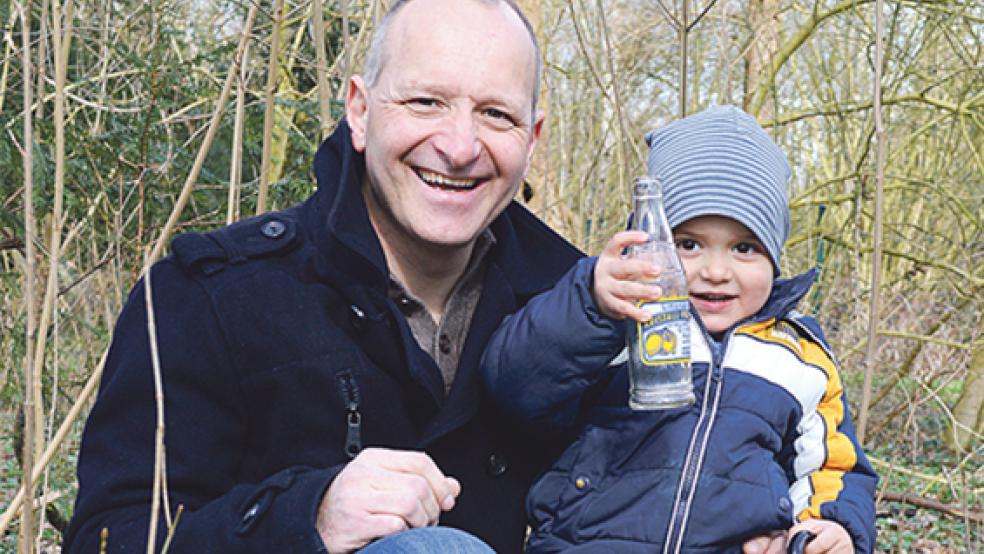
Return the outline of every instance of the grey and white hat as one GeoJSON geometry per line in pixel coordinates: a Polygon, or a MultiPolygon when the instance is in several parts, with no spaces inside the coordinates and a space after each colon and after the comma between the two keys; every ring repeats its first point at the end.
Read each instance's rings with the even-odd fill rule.
{"type": "Polygon", "coordinates": [[[645,137],[649,147],[648,172],[662,181],[664,203],[669,224],[673,228],[686,221],[703,215],[717,215],[729,217],[743,224],[755,234],[767,250],[778,276],[781,251],[790,230],[790,217],[786,185],[791,173],[790,165],[784,154],[751,116],[734,106],[713,106],[703,111],[649,132],[645,137]]]}

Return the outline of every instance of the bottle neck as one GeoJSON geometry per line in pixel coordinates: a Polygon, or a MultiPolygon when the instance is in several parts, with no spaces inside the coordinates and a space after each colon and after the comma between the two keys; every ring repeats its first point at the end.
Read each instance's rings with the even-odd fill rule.
{"type": "Polygon", "coordinates": [[[634,212],[637,218],[638,217],[646,213],[663,212],[662,201],[662,196],[659,194],[648,194],[646,195],[638,195],[634,196],[634,212]]]}
{"type": "Polygon", "coordinates": [[[669,240],[669,227],[663,206],[661,195],[649,195],[634,198],[634,205],[633,228],[647,232],[653,235],[657,235],[659,240],[669,240]]]}

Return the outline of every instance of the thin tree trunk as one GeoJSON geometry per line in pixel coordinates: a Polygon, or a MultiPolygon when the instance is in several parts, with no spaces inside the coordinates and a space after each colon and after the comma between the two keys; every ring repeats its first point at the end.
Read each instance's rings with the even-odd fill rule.
{"type": "Polygon", "coordinates": [[[144,284],[146,315],[146,325],[151,357],[155,390],[156,420],[154,459],[154,470],[151,505],[151,510],[146,549],[146,554],[154,554],[156,543],[158,522],[162,497],[164,498],[164,506],[165,512],[168,516],[168,524],[170,528],[170,512],[167,500],[166,484],[164,482],[165,448],[164,442],[165,432],[163,388],[156,328],[151,277],[152,271],[152,263],[147,255],[145,259],[144,276],[144,284]]]}
{"type": "Polygon", "coordinates": [[[333,124],[331,115],[329,82],[327,76],[328,67],[325,46],[323,10],[323,0],[312,0],[312,9],[311,18],[314,37],[316,60],[316,67],[319,107],[321,138],[326,139],[331,131],[333,124]]]}
{"type": "Polygon", "coordinates": [[[689,0],[681,0],[681,16],[678,28],[678,36],[680,52],[678,83],[679,105],[679,110],[678,114],[680,119],[685,118],[687,114],[688,66],[688,39],[689,31],[688,27],[689,19],[688,12],[689,0]]]}
{"type": "MultiPolygon", "coordinates": [[[[51,11],[55,72],[55,104],[53,109],[55,133],[55,172],[53,212],[51,218],[47,285],[36,334],[34,361],[33,389],[35,396],[35,459],[42,457],[45,440],[43,402],[41,394],[47,335],[58,293],[58,271],[61,255],[61,240],[64,204],[65,159],[65,94],[66,68],[72,33],[73,3],[68,0],[64,16],[66,28],[62,29],[62,12],[60,0],[54,0],[51,11]]],[[[45,495],[42,494],[39,513],[43,523],[45,509],[45,495]]]]}
{"type": "Polygon", "coordinates": [[[32,469],[34,464],[34,446],[33,442],[35,421],[34,401],[33,352],[35,318],[34,313],[35,243],[33,200],[33,123],[31,109],[32,99],[31,40],[31,0],[21,0],[22,78],[24,91],[23,124],[23,150],[25,245],[25,269],[24,288],[26,316],[26,341],[24,371],[25,387],[23,404],[24,422],[24,436],[22,468],[25,496],[30,501],[24,502],[21,523],[21,552],[29,554],[33,551],[33,510],[34,482],[32,469]]]}
{"type": "MultiPolygon", "coordinates": [[[[746,48],[743,108],[748,111],[753,100],[753,93],[761,88],[770,91],[774,89],[774,83],[761,81],[770,77],[766,70],[770,66],[772,57],[779,49],[778,0],[751,0],[748,5],[747,19],[751,32],[751,44],[746,48]]],[[[772,99],[765,101],[755,116],[762,121],[773,120],[775,113],[772,99]]]]}
{"type": "Polygon", "coordinates": [[[271,36],[271,47],[267,75],[267,81],[265,93],[265,108],[262,141],[262,153],[259,190],[256,208],[256,215],[264,213],[266,209],[271,170],[274,115],[274,102],[279,80],[279,58],[281,27],[283,22],[284,0],[274,0],[271,36]]]}
{"type": "Polygon", "coordinates": [[[871,398],[872,382],[878,346],[877,329],[879,318],[879,309],[881,278],[882,238],[884,193],[883,188],[886,145],[886,140],[882,117],[881,90],[883,55],[883,0],[877,0],[875,10],[875,71],[873,91],[875,138],[877,143],[875,177],[875,197],[871,286],[869,312],[867,347],[864,364],[864,379],[857,431],[859,443],[864,444],[871,398]]]}
{"type": "Polygon", "coordinates": [[[47,58],[48,16],[49,0],[42,0],[39,22],[37,61],[36,67],[37,71],[37,79],[35,95],[37,102],[35,109],[34,119],[38,121],[44,121],[44,107],[46,96],[46,88],[47,58]]]}
{"type": "MultiPolygon", "coordinates": [[[[113,0],[107,0],[103,3],[102,26],[100,40],[100,50],[99,93],[97,97],[97,103],[101,106],[106,104],[107,86],[107,77],[110,58],[109,51],[109,30],[113,4],[113,0]]],[[[96,110],[95,118],[90,133],[94,136],[102,133],[102,110],[96,110]]]]}
{"type": "MultiPolygon", "coordinates": [[[[343,95],[347,93],[348,82],[353,73],[351,52],[353,47],[350,38],[350,21],[349,4],[348,0],[339,0],[339,4],[342,27],[342,51],[344,64],[342,70],[342,85],[339,91],[339,98],[344,99],[343,95]]],[[[378,2],[373,0],[373,8],[378,10],[378,2]]],[[[360,35],[362,31],[360,28],[360,35]]]]}
{"type": "MultiPolygon", "coordinates": [[[[231,155],[229,192],[226,223],[230,224],[239,219],[240,213],[240,200],[242,173],[242,162],[245,119],[245,97],[248,73],[245,64],[240,64],[237,87],[237,94],[232,151],[231,155]]],[[[243,59],[248,58],[248,43],[243,50],[243,59]]]]}

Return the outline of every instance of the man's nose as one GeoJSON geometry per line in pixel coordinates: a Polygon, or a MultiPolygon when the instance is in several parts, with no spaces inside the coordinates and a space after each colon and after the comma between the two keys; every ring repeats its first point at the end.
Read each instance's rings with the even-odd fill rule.
{"type": "Polygon", "coordinates": [[[448,117],[443,128],[434,139],[434,145],[438,152],[451,167],[461,168],[473,163],[480,155],[481,147],[476,128],[475,122],[471,114],[457,111],[448,117]]]}

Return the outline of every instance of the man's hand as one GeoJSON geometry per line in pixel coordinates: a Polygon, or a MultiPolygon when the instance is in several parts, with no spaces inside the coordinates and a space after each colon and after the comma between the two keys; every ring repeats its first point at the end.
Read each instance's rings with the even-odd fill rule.
{"type": "Polygon", "coordinates": [[[852,539],[846,529],[835,521],[819,519],[810,519],[796,525],[789,530],[789,537],[794,536],[798,531],[807,530],[812,532],[817,536],[805,546],[805,554],[853,554],[855,551],[852,539]]]}
{"type": "Polygon", "coordinates": [[[656,279],[659,275],[659,268],[650,262],[640,259],[626,258],[621,255],[622,250],[634,244],[642,244],[648,241],[647,233],[639,231],[624,231],[616,234],[609,241],[600,255],[594,269],[594,280],[592,292],[595,303],[603,315],[616,320],[621,320],[628,317],[644,323],[651,318],[651,314],[636,305],[638,300],[656,300],[661,294],[660,287],[642,282],[656,279]]]}
{"type": "Polygon", "coordinates": [[[444,476],[429,456],[420,452],[367,448],[355,457],[337,476],[322,499],[317,519],[317,529],[329,552],[333,554],[351,552],[364,546],[373,540],[408,528],[429,526],[437,523],[441,512],[451,510],[460,491],[460,485],[456,479],[444,476]]]}

